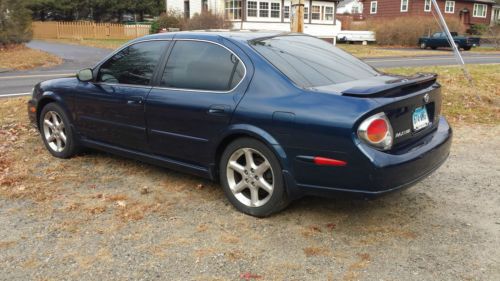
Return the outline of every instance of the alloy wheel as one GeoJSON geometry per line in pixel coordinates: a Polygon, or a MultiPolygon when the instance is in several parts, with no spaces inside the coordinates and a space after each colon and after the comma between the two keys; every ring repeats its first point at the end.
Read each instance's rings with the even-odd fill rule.
{"type": "Polygon", "coordinates": [[[230,190],[238,201],[248,207],[259,207],[265,205],[270,199],[273,193],[274,187],[274,174],[270,163],[262,153],[254,149],[248,148],[240,148],[231,155],[227,164],[227,180],[230,190]]]}
{"type": "Polygon", "coordinates": [[[65,149],[67,142],[67,137],[64,123],[62,118],[57,112],[53,111],[47,111],[44,117],[43,124],[43,134],[46,141],[49,147],[55,152],[61,152],[65,149]]]}

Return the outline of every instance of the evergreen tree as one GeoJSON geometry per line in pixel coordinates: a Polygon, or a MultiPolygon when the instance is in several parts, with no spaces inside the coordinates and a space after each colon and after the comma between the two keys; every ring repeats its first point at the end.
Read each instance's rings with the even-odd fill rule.
{"type": "Polygon", "coordinates": [[[27,9],[25,0],[0,0],[0,46],[5,46],[13,44],[17,44],[27,42],[31,39],[32,35],[31,28],[31,11],[27,9]]]}

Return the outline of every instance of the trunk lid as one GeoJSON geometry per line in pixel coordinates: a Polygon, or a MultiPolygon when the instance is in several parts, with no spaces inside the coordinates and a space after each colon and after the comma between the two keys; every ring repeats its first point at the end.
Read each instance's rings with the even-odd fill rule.
{"type": "Polygon", "coordinates": [[[441,94],[440,85],[436,82],[437,74],[428,74],[420,73],[410,77],[404,76],[381,75],[367,79],[359,80],[333,85],[323,86],[314,88],[315,91],[358,98],[369,98],[376,101],[381,105],[362,118],[359,122],[372,115],[380,112],[384,112],[390,121],[394,134],[393,150],[408,145],[420,139],[435,129],[438,122],[441,109],[441,94]],[[417,126],[422,120],[422,112],[425,108],[429,122],[427,126],[420,128],[417,126]]]}

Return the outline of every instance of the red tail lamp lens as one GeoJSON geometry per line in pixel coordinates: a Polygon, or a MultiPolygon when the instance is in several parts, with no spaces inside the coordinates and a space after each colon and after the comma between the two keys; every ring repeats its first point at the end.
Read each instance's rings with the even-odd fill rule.
{"type": "Polygon", "coordinates": [[[367,138],[373,143],[377,143],[381,141],[386,137],[388,130],[388,126],[385,120],[383,119],[375,119],[375,120],[371,122],[366,131],[367,138]]]}

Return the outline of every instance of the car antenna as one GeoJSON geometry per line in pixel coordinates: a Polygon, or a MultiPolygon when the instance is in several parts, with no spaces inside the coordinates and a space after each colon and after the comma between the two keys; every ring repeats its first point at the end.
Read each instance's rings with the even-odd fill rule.
{"type": "MultiPolygon", "coordinates": [[[[437,14],[439,19],[436,19],[441,29],[446,35],[448,41],[453,51],[455,57],[464,74],[465,78],[467,79],[471,87],[475,88],[475,86],[472,77],[468,71],[465,65],[462,55],[461,55],[457,46],[454,41],[447,24],[439,7],[436,0],[431,0],[434,8],[437,14]]],[[[481,101],[481,97],[480,97],[476,90],[476,96],[479,101],[481,101]]],[[[436,17],[434,13],[432,14],[436,17]]]]}

